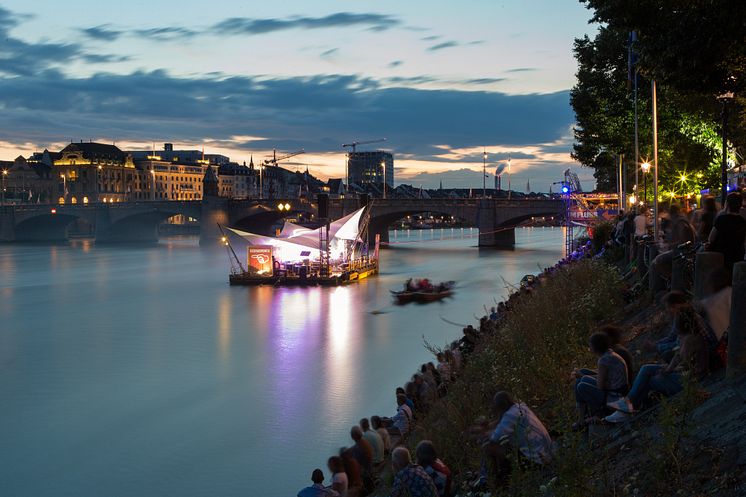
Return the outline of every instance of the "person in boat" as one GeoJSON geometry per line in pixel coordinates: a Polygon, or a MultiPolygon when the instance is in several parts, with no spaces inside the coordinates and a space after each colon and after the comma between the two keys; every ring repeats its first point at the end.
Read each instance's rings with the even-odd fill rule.
{"type": "Polygon", "coordinates": [[[429,279],[425,278],[418,282],[418,290],[424,292],[428,292],[432,291],[433,287],[429,279]]]}
{"type": "Polygon", "coordinates": [[[408,278],[410,279],[407,279],[404,286],[404,290],[407,292],[413,292],[417,289],[414,283],[413,282],[412,278],[408,278]]]}

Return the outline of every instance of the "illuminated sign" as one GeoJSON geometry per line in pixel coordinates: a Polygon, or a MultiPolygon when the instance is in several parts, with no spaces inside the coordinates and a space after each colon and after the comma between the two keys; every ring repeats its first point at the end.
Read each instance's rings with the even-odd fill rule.
{"type": "Polygon", "coordinates": [[[248,260],[249,272],[254,275],[271,277],[273,274],[273,267],[272,246],[248,246],[248,260]]]}

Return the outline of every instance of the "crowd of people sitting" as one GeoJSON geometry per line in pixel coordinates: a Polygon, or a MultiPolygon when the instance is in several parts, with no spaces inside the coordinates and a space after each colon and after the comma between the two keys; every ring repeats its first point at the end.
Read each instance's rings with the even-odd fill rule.
{"type": "MultiPolygon", "coordinates": [[[[670,331],[659,340],[646,342],[643,348],[656,355],[656,360],[636,368],[635,360],[623,343],[624,330],[615,326],[603,326],[589,337],[588,348],[597,358],[595,368],[576,368],[571,373],[577,408],[577,419],[571,429],[581,430],[594,423],[619,423],[654,402],[657,397],[674,395],[683,389],[686,378],[701,380],[709,373],[723,367],[727,344],[727,333],[731,291],[730,272],[734,263],[743,259],[746,222],[739,214],[742,202],[740,193],[729,194],[725,212],[717,214],[714,201],[705,197],[702,209],[691,214],[691,220],[683,216],[677,206],[672,205],[662,225],[663,240],[671,250],[688,241],[700,242],[709,249],[723,252],[726,263],[724,268],[711,274],[707,282],[707,296],[694,303],[682,292],[670,292],[662,299],[670,324],[670,331]]],[[[555,272],[577,260],[594,255],[590,242],[536,276],[526,280],[504,301],[489,309],[476,328],[470,324],[462,329],[463,336],[436,354],[436,361],[423,364],[407,383],[395,391],[396,407],[393,415],[364,418],[350,430],[352,445],[343,448],[327,462],[331,485],[325,486],[323,470],[315,469],[311,474],[312,485],[300,491],[298,497],[329,496],[353,497],[366,495],[377,486],[389,460],[393,477],[392,496],[445,497],[453,495],[455,490],[450,469],[438,456],[435,444],[427,439],[418,443],[413,457],[404,445],[417,422],[458,378],[466,362],[483,335],[496,332],[510,313],[518,299],[530,294],[555,272]]],[[[492,399],[492,421],[479,418],[469,433],[482,446],[482,463],[473,487],[486,486],[490,479],[497,485],[505,484],[513,466],[540,468],[553,460],[554,444],[545,426],[527,405],[513,398],[508,392],[500,391],[492,399]]],[[[646,235],[650,226],[649,212],[643,207],[636,212],[620,215],[614,236],[615,243],[631,247],[646,235]]],[[[655,262],[664,274],[671,255],[663,252],[655,262]]]]}
{"type": "Polygon", "coordinates": [[[671,279],[673,260],[680,248],[688,245],[694,250],[709,250],[723,254],[725,269],[730,276],[734,263],[744,260],[746,235],[746,211],[742,208],[743,196],[741,192],[735,191],[728,194],[724,207],[719,212],[715,199],[711,196],[703,196],[701,208],[686,212],[676,203],[661,206],[659,223],[660,239],[653,241],[650,233],[653,222],[650,210],[644,206],[638,207],[627,213],[621,213],[618,217],[613,236],[615,243],[625,247],[630,260],[636,258],[638,250],[643,250],[642,242],[648,241],[657,244],[659,253],[652,262],[656,274],[667,280],[671,279]]]}

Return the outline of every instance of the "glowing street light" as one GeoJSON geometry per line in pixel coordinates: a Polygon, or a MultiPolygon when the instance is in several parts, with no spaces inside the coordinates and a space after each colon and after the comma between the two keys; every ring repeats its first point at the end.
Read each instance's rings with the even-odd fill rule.
{"type": "Polygon", "coordinates": [[[383,173],[383,199],[386,199],[386,165],[385,161],[381,161],[381,165],[383,173]]]}
{"type": "Polygon", "coordinates": [[[644,196],[645,202],[647,199],[647,174],[651,168],[651,164],[649,162],[645,161],[640,166],[644,174],[643,173],[644,185],[644,196]]]}
{"type": "Polygon", "coordinates": [[[3,168],[2,173],[2,196],[0,200],[0,205],[4,205],[5,201],[5,178],[8,174],[8,170],[3,168]]]}
{"type": "Polygon", "coordinates": [[[486,150],[483,150],[483,198],[486,198],[486,164],[487,154],[486,150]]]}

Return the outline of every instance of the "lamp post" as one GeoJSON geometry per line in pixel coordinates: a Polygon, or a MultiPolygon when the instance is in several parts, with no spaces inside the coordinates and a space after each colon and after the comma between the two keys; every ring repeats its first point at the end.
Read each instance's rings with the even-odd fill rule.
{"type": "Polygon", "coordinates": [[[647,202],[647,174],[651,168],[651,164],[649,162],[645,161],[640,166],[643,172],[644,191],[644,195],[643,199],[646,204],[647,202]]]}
{"type": "Polygon", "coordinates": [[[2,173],[2,196],[0,200],[0,205],[4,205],[5,203],[5,179],[8,174],[8,170],[3,168],[2,173]]]}
{"type": "Polygon", "coordinates": [[[511,200],[511,158],[509,154],[507,170],[508,172],[508,200],[511,200]]]}
{"type": "Polygon", "coordinates": [[[383,173],[383,199],[386,199],[386,165],[385,161],[381,161],[381,165],[383,173]]]}
{"type": "Polygon", "coordinates": [[[63,203],[67,202],[66,201],[67,194],[66,181],[66,175],[63,173],[60,174],[61,179],[63,179],[63,203]]]}
{"type": "Polygon", "coordinates": [[[658,208],[658,172],[659,168],[658,155],[658,137],[657,114],[657,90],[656,81],[652,80],[651,84],[652,96],[652,116],[653,138],[653,150],[654,160],[653,165],[654,169],[653,174],[653,193],[654,199],[653,206],[654,216],[653,221],[654,235],[654,239],[657,244],[659,233],[658,208]]]}
{"type": "Polygon", "coordinates": [[[151,170],[150,170],[152,181],[152,188],[151,199],[155,201],[156,191],[156,183],[155,170],[152,168],[154,167],[151,163],[151,170]]]}
{"type": "Polygon", "coordinates": [[[735,95],[731,92],[727,92],[717,97],[722,103],[722,110],[721,114],[722,118],[722,153],[721,176],[721,206],[725,208],[728,187],[727,180],[727,136],[728,114],[728,103],[735,95]]]}
{"type": "Polygon", "coordinates": [[[486,161],[487,155],[486,150],[483,149],[483,198],[486,198],[486,161]]]}

